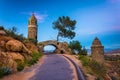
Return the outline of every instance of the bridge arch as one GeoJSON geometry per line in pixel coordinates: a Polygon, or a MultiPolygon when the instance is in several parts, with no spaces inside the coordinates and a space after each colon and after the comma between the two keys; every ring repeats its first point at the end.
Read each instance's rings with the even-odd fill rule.
{"type": "Polygon", "coordinates": [[[56,47],[55,53],[59,54],[60,53],[65,54],[63,53],[70,54],[71,54],[71,49],[69,48],[67,43],[65,42],[58,42],[55,40],[49,40],[47,41],[39,42],[38,47],[39,45],[40,50],[44,52],[44,46],[49,45],[54,45],[52,46],[56,47]]]}
{"type": "Polygon", "coordinates": [[[56,50],[57,49],[59,48],[55,45],[53,44],[48,44],[43,46],[43,51],[46,52],[53,52],[53,54],[56,50]]]}

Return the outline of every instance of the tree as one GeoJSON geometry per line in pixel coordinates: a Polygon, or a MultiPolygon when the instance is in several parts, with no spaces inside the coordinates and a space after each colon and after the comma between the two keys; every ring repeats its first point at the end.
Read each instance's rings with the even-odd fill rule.
{"type": "Polygon", "coordinates": [[[82,47],[79,41],[71,41],[69,44],[69,46],[72,50],[73,54],[77,54],[76,53],[79,55],[87,55],[87,51],[85,47],[82,48],[82,47]]]}
{"type": "Polygon", "coordinates": [[[0,30],[4,30],[4,27],[2,26],[0,26],[0,30]]]}
{"type": "Polygon", "coordinates": [[[53,29],[58,30],[57,39],[57,41],[59,41],[59,37],[68,38],[69,39],[73,39],[75,36],[75,32],[73,31],[75,28],[76,21],[75,20],[71,20],[68,16],[64,17],[66,16],[61,16],[63,17],[59,17],[54,23],[53,21],[53,29]]]}
{"type": "Polygon", "coordinates": [[[84,46],[80,53],[77,54],[83,55],[87,55],[87,50],[84,46]]]}
{"type": "Polygon", "coordinates": [[[82,46],[81,46],[79,41],[71,41],[69,44],[69,46],[72,50],[74,55],[77,51],[77,53],[80,53],[82,49],[81,50],[82,46]]]}

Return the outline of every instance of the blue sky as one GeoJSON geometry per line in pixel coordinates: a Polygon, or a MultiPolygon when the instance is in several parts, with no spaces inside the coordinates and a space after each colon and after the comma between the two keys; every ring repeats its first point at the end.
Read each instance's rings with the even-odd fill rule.
{"type": "MultiPolygon", "coordinates": [[[[105,48],[120,48],[120,0],[0,0],[0,25],[4,26],[5,28],[9,28],[13,26],[17,27],[19,35],[20,34],[24,34],[25,37],[27,37],[28,31],[27,33],[28,27],[28,21],[33,11],[38,20],[38,42],[47,40],[56,39],[57,33],[57,31],[52,29],[52,22],[54,22],[58,17],[63,16],[68,16],[72,19],[76,20],[77,22],[75,31],[76,33],[76,37],[72,40],[79,40],[83,46],[87,47],[85,48],[90,48],[91,45],[93,40],[96,36],[100,39],[105,48]]],[[[69,42],[70,40],[62,38],[61,37],[61,41],[65,41],[69,42]]]]}

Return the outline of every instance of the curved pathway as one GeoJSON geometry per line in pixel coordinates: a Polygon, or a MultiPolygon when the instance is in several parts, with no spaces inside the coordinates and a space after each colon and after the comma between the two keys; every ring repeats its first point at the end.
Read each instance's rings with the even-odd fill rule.
{"type": "Polygon", "coordinates": [[[12,75],[4,78],[3,80],[9,80],[7,79],[12,80],[77,80],[76,77],[76,72],[73,65],[65,58],[61,55],[57,54],[48,54],[50,55],[46,55],[42,58],[41,65],[40,63],[36,64],[33,66],[27,69],[26,69],[23,71],[14,75],[14,76],[12,75]]]}
{"type": "Polygon", "coordinates": [[[46,55],[46,58],[44,58],[44,62],[39,68],[36,72],[36,73],[32,78],[31,76],[30,80],[73,80],[72,72],[73,74],[73,72],[71,68],[70,67],[69,63],[68,62],[63,56],[55,54],[49,54],[51,55],[46,55]]]}

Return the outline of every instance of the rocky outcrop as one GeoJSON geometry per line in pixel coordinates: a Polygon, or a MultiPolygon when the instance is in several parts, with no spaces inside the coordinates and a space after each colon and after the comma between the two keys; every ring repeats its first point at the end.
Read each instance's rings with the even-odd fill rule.
{"type": "Polygon", "coordinates": [[[22,51],[23,44],[20,42],[16,40],[11,40],[7,42],[6,45],[6,49],[9,51],[15,52],[19,52],[22,51]]]}
{"type": "Polygon", "coordinates": [[[31,55],[30,57],[31,51],[28,49],[27,49],[25,45],[21,42],[10,37],[2,35],[1,37],[0,35],[0,66],[9,67],[10,68],[12,72],[16,72],[17,70],[17,63],[18,65],[17,61],[21,61],[19,62],[24,63],[25,60],[31,60],[31,55]]]}
{"type": "Polygon", "coordinates": [[[0,30],[0,37],[2,35],[6,35],[6,32],[4,30],[0,30]]]}
{"type": "Polygon", "coordinates": [[[12,68],[12,72],[16,72],[17,70],[17,65],[15,61],[13,60],[12,55],[11,57],[8,53],[2,52],[0,52],[0,66],[5,66],[10,68],[11,70],[12,68]]]}
{"type": "Polygon", "coordinates": [[[18,60],[22,62],[24,62],[25,59],[24,56],[19,53],[15,52],[8,52],[5,54],[9,54],[7,55],[12,56],[10,57],[14,60],[18,60]]]}
{"type": "Polygon", "coordinates": [[[39,52],[38,47],[33,44],[34,43],[28,42],[26,43],[25,44],[26,48],[33,52],[39,53],[37,52],[39,52]]]}
{"type": "Polygon", "coordinates": [[[5,36],[0,36],[0,51],[5,51],[3,52],[7,51],[6,48],[5,44],[6,46],[6,42],[10,41],[8,40],[13,40],[13,38],[5,36]]]}
{"type": "Polygon", "coordinates": [[[6,48],[8,51],[17,52],[22,52],[30,54],[31,52],[23,45],[24,44],[19,41],[15,40],[9,40],[6,44],[6,48]]]}

